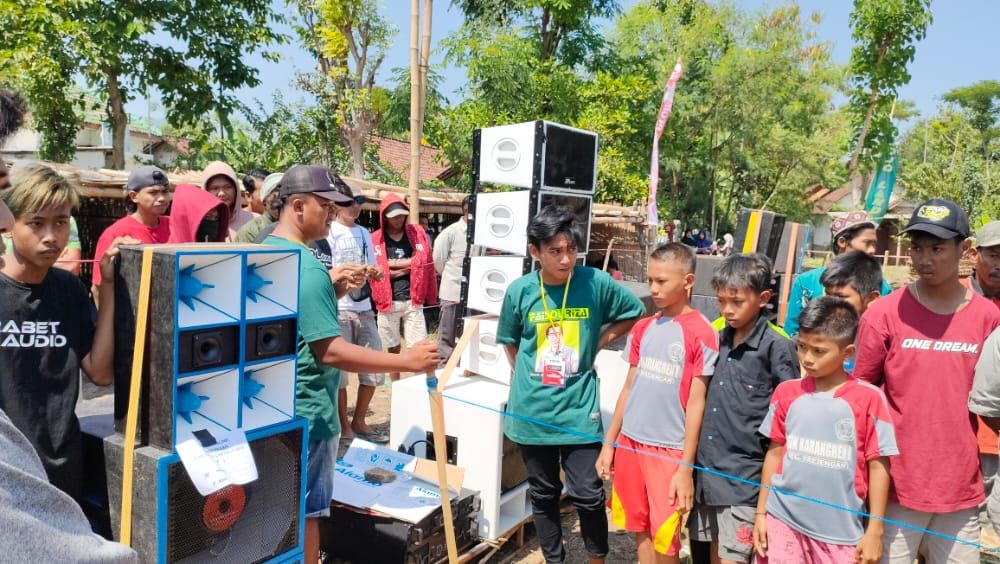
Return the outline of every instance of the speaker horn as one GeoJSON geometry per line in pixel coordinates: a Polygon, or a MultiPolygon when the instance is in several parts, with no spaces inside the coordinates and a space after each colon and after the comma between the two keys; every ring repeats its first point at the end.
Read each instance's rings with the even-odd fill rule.
{"type": "Polygon", "coordinates": [[[289,420],[294,416],[295,406],[295,393],[296,363],[294,359],[277,362],[263,362],[244,367],[241,397],[241,427],[248,430],[259,428],[289,420]]]}
{"type": "Polygon", "coordinates": [[[240,322],[242,315],[242,304],[240,298],[242,283],[242,255],[237,253],[209,252],[194,254],[177,254],[176,310],[178,329],[240,322]]]}
{"type": "Polygon", "coordinates": [[[298,310],[298,277],[300,256],[298,251],[263,251],[247,254],[246,258],[244,291],[245,297],[246,319],[255,320],[296,315],[298,310]]]}

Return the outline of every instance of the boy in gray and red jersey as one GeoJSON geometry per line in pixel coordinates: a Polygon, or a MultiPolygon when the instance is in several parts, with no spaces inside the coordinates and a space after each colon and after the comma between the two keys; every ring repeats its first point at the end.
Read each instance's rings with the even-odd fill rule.
{"type": "Polygon", "coordinates": [[[878,562],[882,554],[883,523],[889,490],[888,456],[899,454],[885,396],[876,387],[848,376],[843,362],[853,354],[858,315],[853,306],[840,298],[825,296],[808,303],[799,319],[798,354],[806,377],[780,383],[772,396],[768,413],[760,427],[760,433],[771,440],[762,475],[762,483],[775,489],[761,488],[753,534],[759,564],[795,562],[846,564],[878,562]],[[867,508],[873,517],[864,529],[859,513],[867,508]]]}

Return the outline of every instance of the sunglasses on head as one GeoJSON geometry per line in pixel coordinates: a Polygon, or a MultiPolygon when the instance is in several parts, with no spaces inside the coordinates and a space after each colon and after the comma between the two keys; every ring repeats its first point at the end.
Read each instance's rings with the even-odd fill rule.
{"type": "Polygon", "coordinates": [[[335,202],[338,206],[345,207],[349,207],[355,204],[359,205],[363,205],[367,199],[362,195],[358,195],[353,198],[353,201],[345,202],[341,202],[339,201],[335,202]]]}

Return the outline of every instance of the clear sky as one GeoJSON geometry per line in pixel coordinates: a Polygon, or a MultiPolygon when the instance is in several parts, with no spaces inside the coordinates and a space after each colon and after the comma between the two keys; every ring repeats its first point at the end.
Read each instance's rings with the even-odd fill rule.
{"type": "MultiPolygon", "coordinates": [[[[988,79],[1000,80],[1000,52],[997,24],[1000,20],[1000,0],[933,0],[934,19],[925,39],[918,44],[915,59],[910,68],[912,80],[901,92],[901,98],[915,103],[922,115],[932,115],[940,103],[939,96],[949,89],[988,79]]],[[[278,49],[282,57],[281,63],[271,63],[255,56],[250,59],[261,71],[262,86],[239,92],[241,100],[254,106],[254,99],[260,99],[268,108],[274,90],[281,90],[286,100],[303,99],[305,95],[294,88],[295,77],[298,72],[310,71],[315,66],[308,54],[294,41],[278,49]]],[[[852,42],[848,20],[853,3],[846,0],[799,0],[804,20],[813,10],[822,13],[824,18],[817,28],[818,39],[832,43],[834,60],[845,63],[849,58],[852,42]]],[[[409,3],[404,0],[380,0],[382,9],[398,30],[379,74],[379,84],[388,85],[393,68],[409,66],[409,3]]],[[[457,29],[462,23],[461,13],[447,0],[435,0],[432,35],[434,44],[457,29]]],[[[451,101],[460,100],[465,77],[464,68],[437,69],[443,76],[442,90],[451,101]]],[[[783,4],[773,0],[738,0],[735,4],[751,12],[783,4]]],[[[144,116],[147,111],[145,101],[137,101],[128,106],[133,115],[144,116]]],[[[441,62],[442,54],[436,50],[432,53],[432,64],[441,62]]],[[[277,9],[286,9],[284,0],[274,0],[277,9]]],[[[635,4],[637,0],[623,0],[625,9],[635,4]]],[[[159,112],[153,111],[154,121],[158,121],[159,112]]]]}

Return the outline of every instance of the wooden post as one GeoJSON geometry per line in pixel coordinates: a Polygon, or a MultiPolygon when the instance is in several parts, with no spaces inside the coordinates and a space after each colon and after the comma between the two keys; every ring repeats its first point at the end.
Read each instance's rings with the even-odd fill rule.
{"type": "Polygon", "coordinates": [[[410,120],[410,163],[408,193],[408,204],[410,209],[409,220],[410,224],[419,224],[419,184],[420,150],[420,71],[418,62],[420,23],[420,0],[411,0],[410,74],[411,89],[410,120]]]}
{"type": "Polygon", "coordinates": [[[432,422],[433,439],[440,494],[442,502],[442,515],[444,522],[447,548],[450,564],[459,563],[447,476],[447,450],[442,391],[446,386],[472,336],[477,330],[479,320],[473,319],[465,326],[463,334],[457,343],[445,366],[441,371],[440,379],[432,372],[426,373],[432,422]]]}
{"type": "Polygon", "coordinates": [[[788,246],[789,250],[785,267],[785,274],[782,281],[781,294],[779,297],[779,319],[782,326],[785,324],[787,314],[788,302],[797,253],[795,251],[797,245],[798,223],[792,223],[792,227],[790,231],[790,240],[788,246]]]}
{"type": "Polygon", "coordinates": [[[614,244],[618,237],[612,237],[609,242],[608,247],[606,250],[604,258],[602,270],[605,272],[607,272],[610,259],[611,255],[612,248],[614,244]]]}

